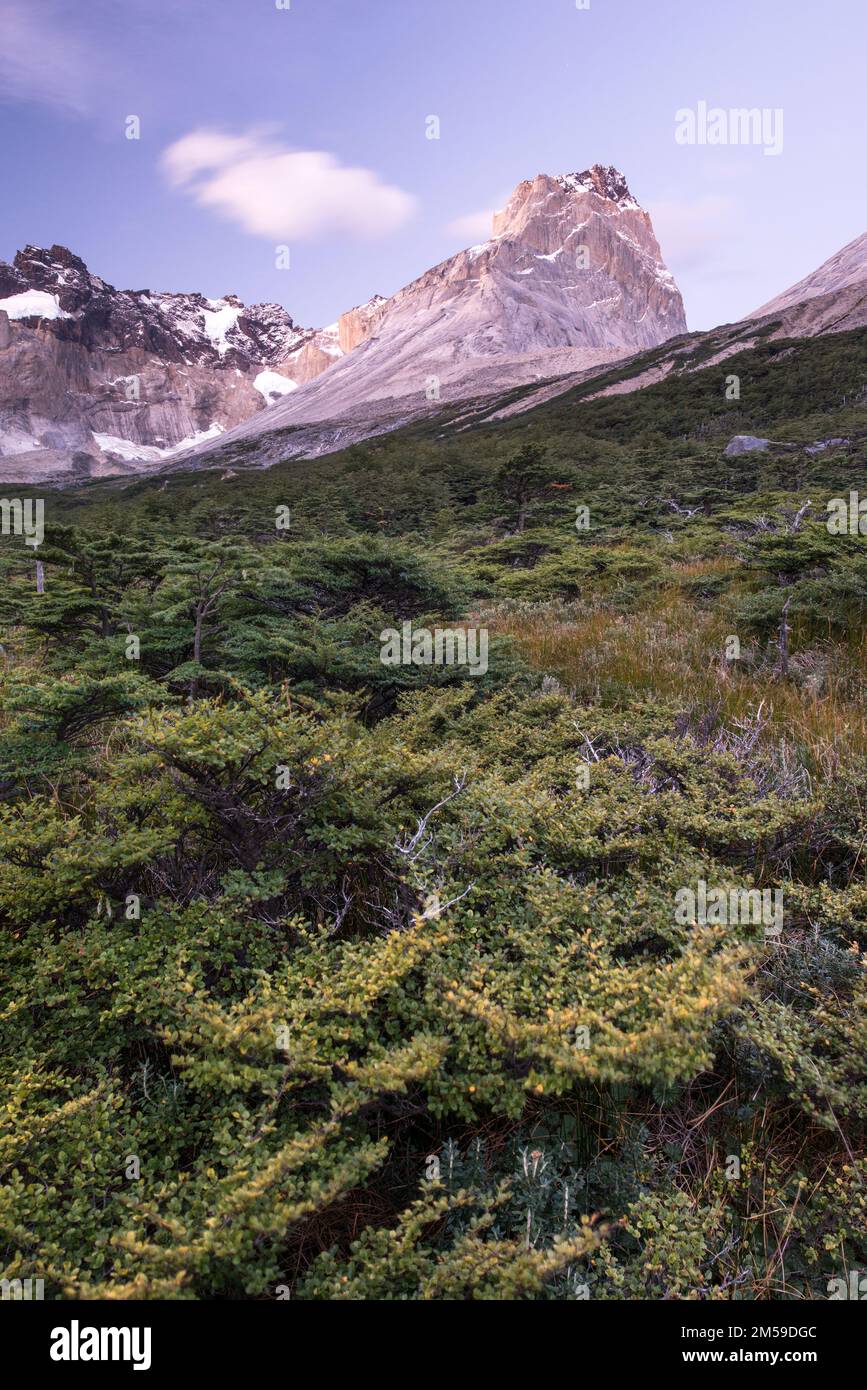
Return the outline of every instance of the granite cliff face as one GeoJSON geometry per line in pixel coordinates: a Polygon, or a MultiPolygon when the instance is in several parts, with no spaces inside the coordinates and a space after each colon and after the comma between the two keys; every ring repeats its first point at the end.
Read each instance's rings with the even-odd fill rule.
{"type": "Polygon", "coordinates": [[[631,195],[623,175],[614,168],[597,165],[581,173],[538,177],[519,184],[505,208],[494,216],[491,238],[442,262],[384,302],[368,307],[367,335],[360,345],[348,330],[345,343],[350,352],[325,375],[232,432],[226,443],[292,425],[297,431],[286,444],[290,453],[320,453],[395,426],[451,401],[465,400],[533,381],[583,370],[655,345],[687,330],[682,301],[671,273],[665,267],[649,216],[631,195]]]}
{"type": "Polygon", "coordinates": [[[223,442],[291,425],[326,422],[312,442],[299,430],[297,451],[320,452],[437,408],[439,404],[592,367],[686,331],[681,296],[661,257],[651,224],[617,170],[596,165],[580,174],[538,177],[520,184],[494,222],[491,238],[435,266],[389,299],[376,295],[323,330],[301,329],[279,304],[245,306],[238,298],[118,290],[89,272],[84,262],[63,247],[25,248],[10,265],[0,265],[0,478],[81,477],[165,466],[223,442]]]}
{"type": "Polygon", "coordinates": [[[200,295],[118,290],[88,270],[84,262],[62,246],[45,249],[28,246],[10,264],[0,263],[0,478],[34,480],[66,474],[78,478],[151,467],[200,442],[213,439],[327,369],[342,355],[337,325],[325,330],[300,329],[283,307],[275,304],[246,305],[231,293],[216,301],[200,295]]]}
{"type": "Polygon", "coordinates": [[[388,302],[382,295],[375,295],[371,300],[341,315],[338,324],[338,343],[344,353],[349,353],[372,335],[383,316],[384,308],[388,302]]]}
{"type": "Polygon", "coordinates": [[[545,175],[520,183],[505,208],[494,217],[492,240],[473,250],[484,260],[486,274],[503,281],[502,300],[512,312],[505,315],[510,346],[520,350],[535,350],[541,347],[596,347],[635,350],[651,346],[687,330],[681,297],[671,273],[665,268],[649,215],[637,204],[619,170],[597,165],[583,173],[552,177],[545,175]],[[533,311],[540,301],[551,306],[543,325],[533,311]]]}

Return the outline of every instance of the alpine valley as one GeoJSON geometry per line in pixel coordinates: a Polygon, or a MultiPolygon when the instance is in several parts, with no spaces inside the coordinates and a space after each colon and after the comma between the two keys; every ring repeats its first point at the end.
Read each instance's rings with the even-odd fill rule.
{"type": "MultiPolygon", "coordinates": [[[[130,1304],[213,1300],[224,1331],[239,1301],[284,1301],[283,1335],[305,1301],[591,1301],[591,1331],[620,1350],[623,1302],[734,1306],[730,1326],[767,1322],[745,1305],[785,1299],[784,1332],[835,1299],[863,1299],[867,1253],[867,241],[863,236],[742,320],[692,333],[648,216],[614,167],[520,182],[484,240],[320,329],[299,327],[282,306],[109,286],[66,249],[26,247],[0,275],[0,775],[0,1212],[3,1297],[130,1304]]],[[[630,1342],[664,1364],[663,1336],[693,1315],[676,1311],[630,1342]]],[[[56,1356],[103,1352],[75,1319],[56,1356]]]]}

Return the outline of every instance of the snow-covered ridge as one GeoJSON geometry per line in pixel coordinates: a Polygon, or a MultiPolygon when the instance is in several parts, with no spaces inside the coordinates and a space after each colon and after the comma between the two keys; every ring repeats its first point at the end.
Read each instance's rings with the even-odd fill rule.
{"type": "Polygon", "coordinates": [[[10,264],[0,263],[0,302],[11,319],[73,320],[82,325],[81,334],[91,344],[113,349],[141,347],[169,360],[188,363],[222,362],[241,367],[277,366],[316,330],[299,328],[284,307],[274,303],[247,305],[231,293],[215,300],[198,293],[155,292],[148,290],[119,290],[90,271],[81,259],[60,245],[48,249],[27,245],[10,264]]]}
{"type": "MultiPolygon", "coordinates": [[[[60,245],[44,248],[28,245],[8,264],[0,261],[0,474],[9,474],[10,459],[24,459],[17,467],[37,474],[73,463],[77,476],[121,471],[129,465],[153,466],[209,442],[335,365],[344,356],[339,322],[321,329],[299,327],[284,307],[275,303],[246,304],[234,293],[215,298],[201,294],[140,289],[120,290],[89,271],[85,261],[60,245]]],[[[383,301],[379,296],[355,312],[357,336],[364,337],[364,324],[375,320],[383,301]]]]}

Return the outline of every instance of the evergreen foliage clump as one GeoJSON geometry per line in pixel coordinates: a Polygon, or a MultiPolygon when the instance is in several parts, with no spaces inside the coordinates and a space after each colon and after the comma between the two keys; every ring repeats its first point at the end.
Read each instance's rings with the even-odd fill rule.
{"type": "Polygon", "coordinates": [[[333,456],[225,480],[209,472],[86,487],[48,499],[43,594],[36,591],[33,554],[10,536],[0,548],[0,1039],[0,1247],[3,1278],[43,1278],[50,1299],[814,1299],[867,1259],[864,1182],[867,773],[864,680],[867,537],[828,531],[825,508],[864,479],[865,443],[851,399],[864,384],[864,332],[785,346],[767,342],[724,365],[750,388],[727,403],[717,370],[679,371],[645,392],[586,400],[581,388],[526,415],[465,431],[416,427],[333,456]],[[404,624],[490,631],[488,671],[474,677],[458,664],[383,665],[380,632],[404,624]],[[787,451],[729,460],[722,449],[734,426],[787,442],[787,451]],[[801,447],[821,434],[849,442],[812,455],[801,447]],[[751,910],[706,911],[705,891],[751,910]]]}

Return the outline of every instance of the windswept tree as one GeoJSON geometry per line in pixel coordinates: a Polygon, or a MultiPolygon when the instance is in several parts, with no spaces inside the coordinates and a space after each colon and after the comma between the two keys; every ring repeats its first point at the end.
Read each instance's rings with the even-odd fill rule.
{"type": "Polygon", "coordinates": [[[558,472],[548,458],[547,449],[542,446],[527,444],[507,459],[498,470],[495,480],[498,493],[517,508],[516,529],[519,534],[524,532],[530,502],[550,487],[559,477],[558,472]]]}
{"type": "Polygon", "coordinates": [[[168,562],[165,580],[156,593],[148,621],[157,623],[163,631],[161,646],[165,657],[173,657],[176,664],[171,679],[190,681],[190,694],[196,695],[199,678],[206,663],[207,649],[221,635],[226,602],[246,582],[248,571],[258,568],[260,557],[246,545],[223,541],[213,543],[196,540],[174,543],[168,562]]]}

